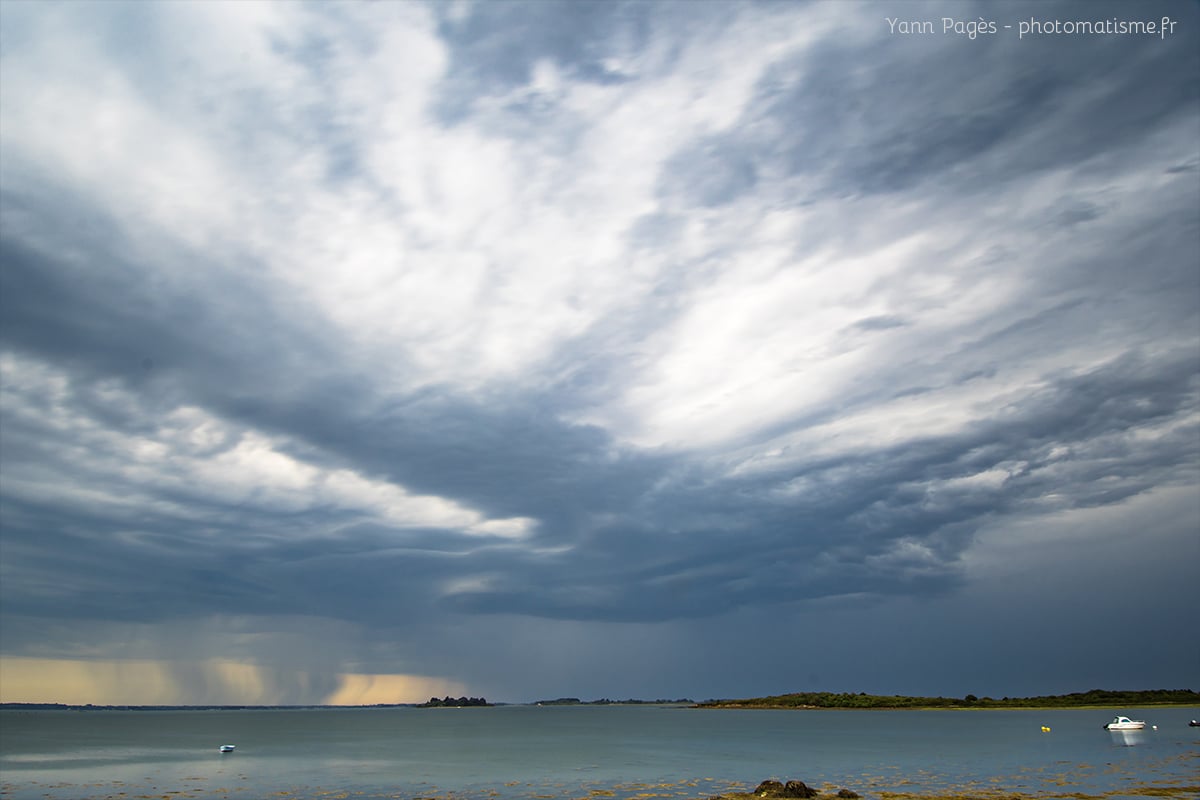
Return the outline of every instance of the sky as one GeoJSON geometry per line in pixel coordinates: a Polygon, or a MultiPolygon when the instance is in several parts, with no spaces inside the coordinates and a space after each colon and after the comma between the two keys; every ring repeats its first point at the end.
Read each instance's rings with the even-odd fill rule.
{"type": "Polygon", "coordinates": [[[549,698],[731,698],[810,690],[1001,697],[1106,689],[1200,688],[1200,149],[1200,7],[1193,3],[757,2],[0,2],[0,701],[227,704],[391,703],[462,694],[513,703],[549,698]],[[1120,30],[1079,32],[1083,19],[1120,30]]]}

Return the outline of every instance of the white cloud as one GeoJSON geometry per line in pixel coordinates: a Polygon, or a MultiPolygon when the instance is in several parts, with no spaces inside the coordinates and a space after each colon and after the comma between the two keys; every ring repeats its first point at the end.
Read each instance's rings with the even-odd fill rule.
{"type": "MultiPolygon", "coordinates": [[[[531,533],[535,521],[524,518],[493,519],[446,498],[409,493],[403,486],[348,469],[310,463],[287,452],[289,442],[283,436],[269,436],[189,406],[177,408],[140,432],[122,431],[86,414],[65,373],[8,353],[0,358],[4,380],[0,397],[8,420],[18,428],[53,430],[54,438],[26,444],[42,450],[38,469],[5,462],[5,494],[67,507],[102,509],[134,525],[140,511],[151,510],[184,519],[204,519],[217,513],[189,502],[199,498],[246,510],[295,513],[331,507],[402,531],[413,528],[438,528],[473,536],[520,539],[531,533]]],[[[143,413],[136,396],[113,382],[91,396],[103,398],[104,411],[128,415],[143,413]]],[[[336,535],[336,528],[315,527],[294,529],[295,537],[336,535]]]]}

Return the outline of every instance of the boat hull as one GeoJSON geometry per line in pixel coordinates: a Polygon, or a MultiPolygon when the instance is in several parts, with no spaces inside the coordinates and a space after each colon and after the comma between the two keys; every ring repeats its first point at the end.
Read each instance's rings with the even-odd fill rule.
{"type": "Polygon", "coordinates": [[[1142,720],[1134,720],[1126,716],[1115,716],[1112,721],[1104,726],[1105,729],[1112,731],[1132,731],[1144,729],[1146,723],[1142,720]]]}

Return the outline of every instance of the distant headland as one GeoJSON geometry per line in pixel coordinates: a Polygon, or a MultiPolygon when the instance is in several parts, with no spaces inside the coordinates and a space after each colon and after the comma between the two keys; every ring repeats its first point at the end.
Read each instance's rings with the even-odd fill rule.
{"type": "Polygon", "coordinates": [[[1027,697],[980,698],[972,694],[959,698],[817,692],[806,692],[745,699],[710,700],[696,704],[697,708],[771,709],[993,709],[1018,708],[1078,708],[1091,707],[1177,705],[1200,705],[1200,694],[1191,689],[1119,691],[1093,689],[1086,692],[1058,695],[1027,697]]]}
{"type": "Polygon", "coordinates": [[[585,701],[572,697],[565,697],[552,700],[543,700],[537,701],[532,705],[545,706],[592,705],[596,706],[611,705],[695,705],[694,701],[690,699],[681,699],[671,700],[667,699],[647,700],[632,699],[620,700],[612,700],[607,698],[585,701]]]}

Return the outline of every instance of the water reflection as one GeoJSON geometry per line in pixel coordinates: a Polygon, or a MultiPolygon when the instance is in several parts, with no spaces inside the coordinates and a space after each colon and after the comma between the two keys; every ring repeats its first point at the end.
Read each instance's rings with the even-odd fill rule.
{"type": "Polygon", "coordinates": [[[1149,739],[1145,730],[1111,730],[1109,731],[1113,744],[1119,746],[1133,746],[1145,744],[1149,739]]]}

